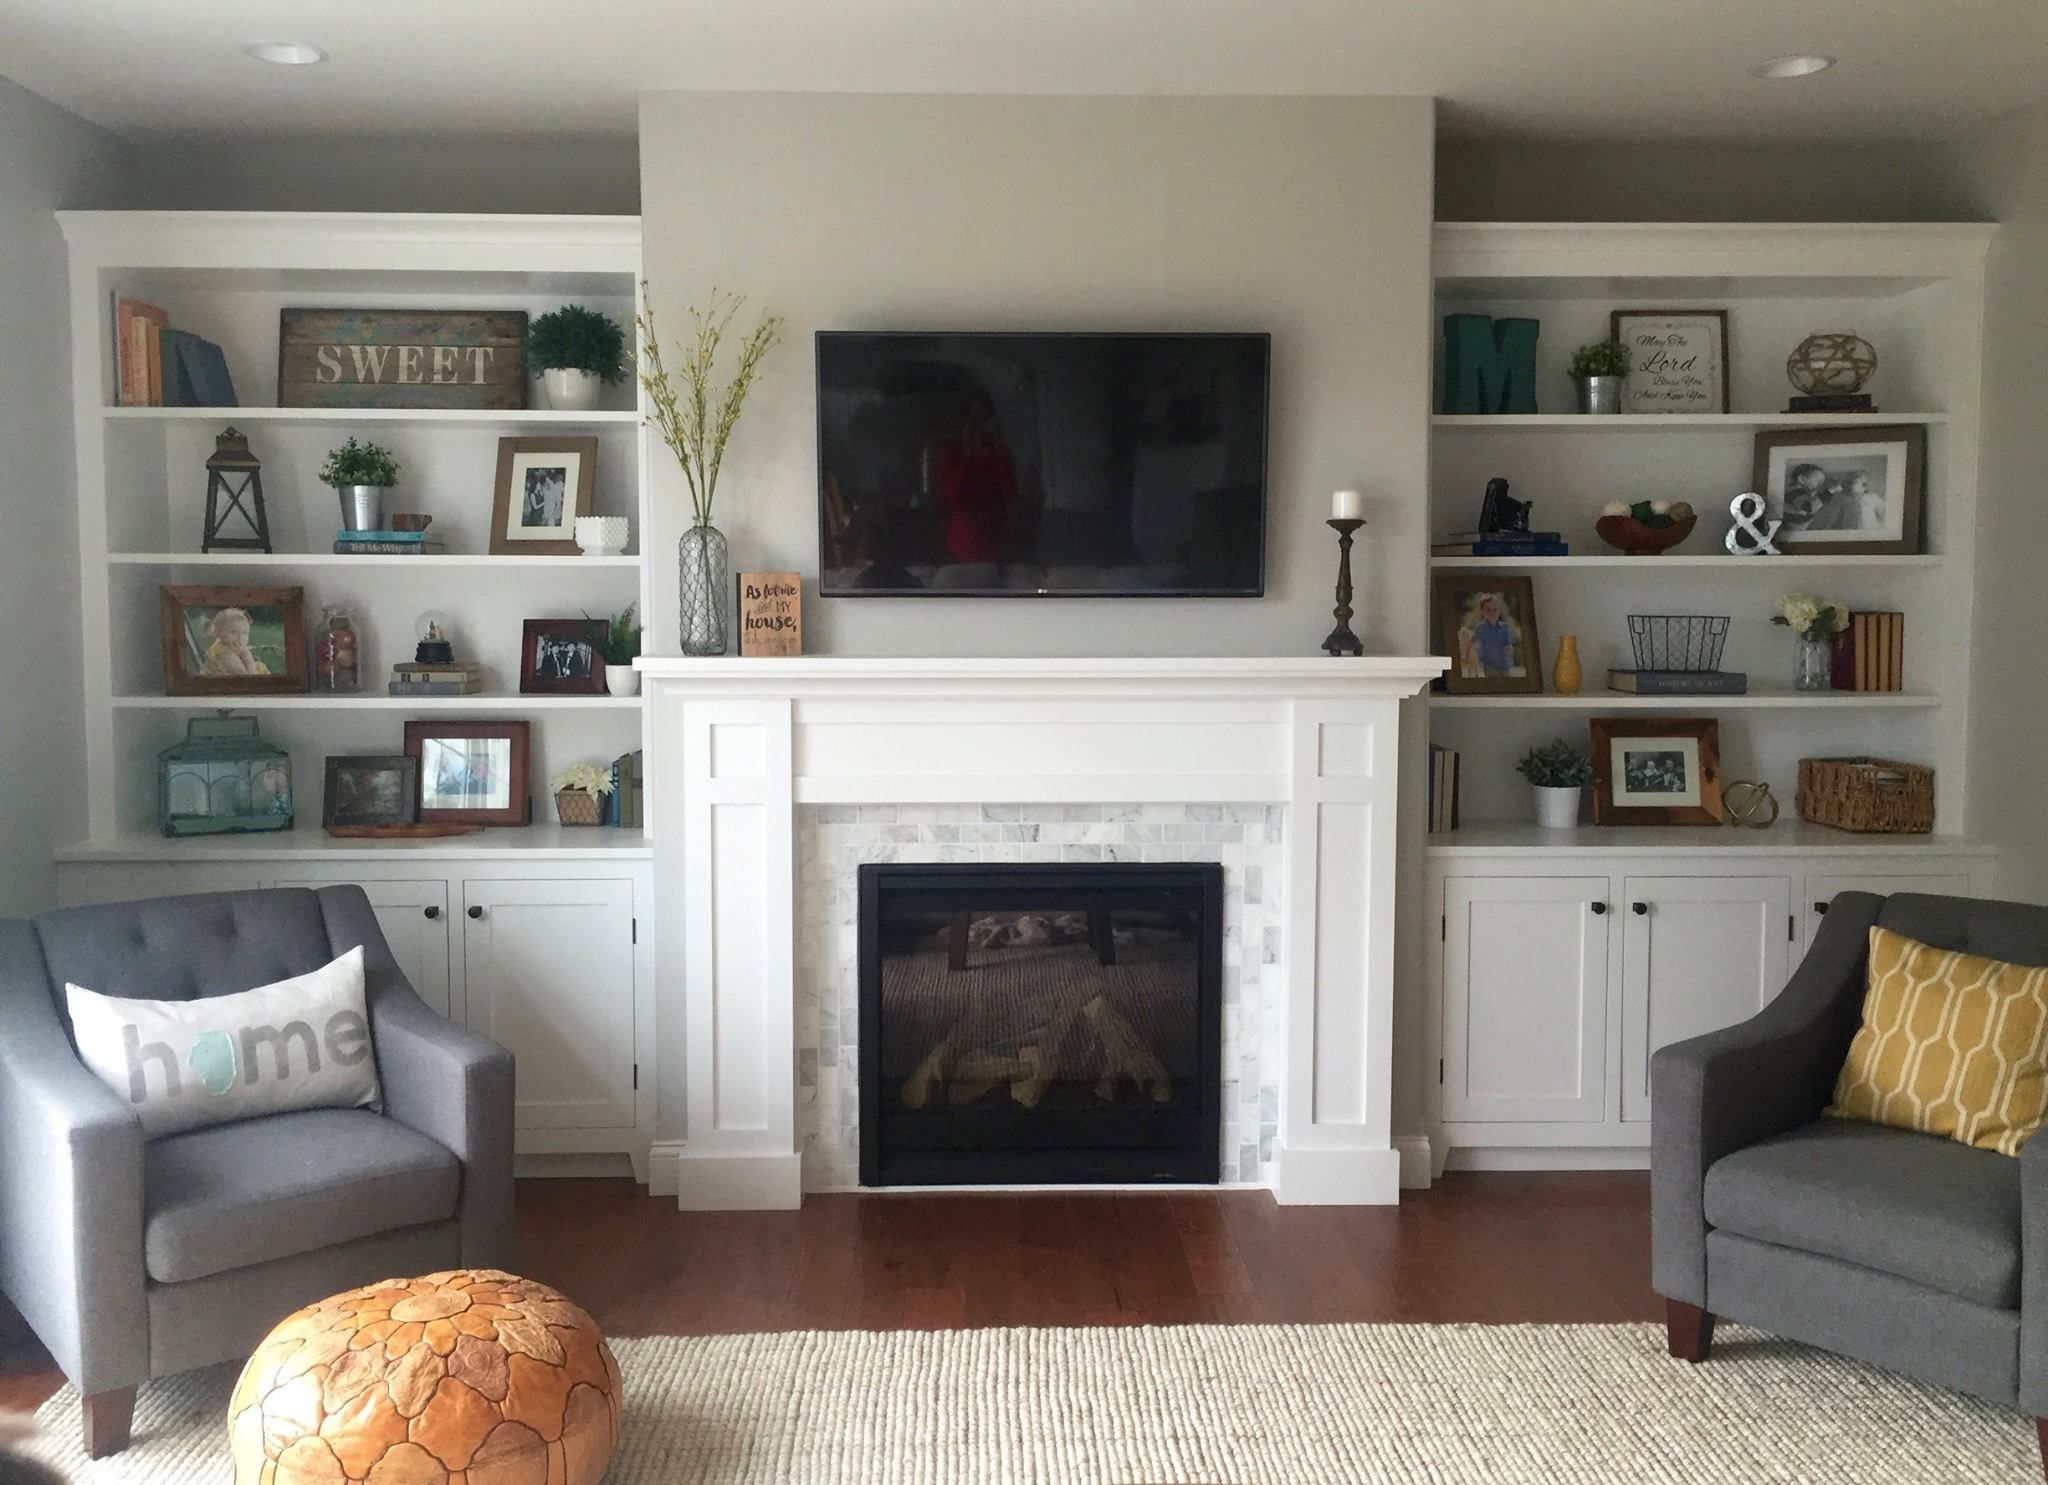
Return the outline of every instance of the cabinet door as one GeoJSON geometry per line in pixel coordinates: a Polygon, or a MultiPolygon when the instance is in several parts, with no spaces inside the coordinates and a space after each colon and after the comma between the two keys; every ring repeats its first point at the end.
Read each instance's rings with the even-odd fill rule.
{"type": "Polygon", "coordinates": [[[366,894],[396,962],[421,998],[438,1013],[460,1021],[464,1017],[458,997],[451,994],[448,884],[442,880],[361,881],[300,879],[273,881],[271,886],[313,888],[347,884],[360,886],[366,894]]]}
{"type": "Polygon", "coordinates": [[[463,969],[468,1024],[512,1051],[516,1059],[516,1123],[521,1129],[629,1129],[635,1126],[634,1059],[635,950],[631,880],[471,880],[464,882],[463,969]]]}
{"type": "Polygon", "coordinates": [[[1634,877],[1623,881],[1622,1112],[1624,1120],[1648,1120],[1650,1055],[1667,1044],[1711,1032],[1749,1018],[1779,993],[1789,970],[1792,929],[1790,878],[1784,877],[1634,877]]]}
{"type": "Polygon", "coordinates": [[[1604,1118],[1609,926],[1612,920],[1607,877],[1474,878],[1449,878],[1445,884],[1445,1020],[1442,1116],[1449,1121],[1598,1121],[1604,1118]]]}
{"type": "Polygon", "coordinates": [[[1967,896],[1970,892],[1969,877],[1963,874],[1862,872],[1809,877],[1805,879],[1803,900],[1800,907],[1805,929],[1804,943],[1811,944],[1829,904],[1838,893],[1849,891],[1863,891],[1883,895],[1906,892],[1967,896]]]}

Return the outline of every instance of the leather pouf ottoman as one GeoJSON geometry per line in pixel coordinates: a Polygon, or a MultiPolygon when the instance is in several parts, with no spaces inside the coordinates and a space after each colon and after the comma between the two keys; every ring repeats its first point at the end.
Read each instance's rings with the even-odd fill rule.
{"type": "Polygon", "coordinates": [[[411,1280],[387,1280],[333,1297],[288,1316],[260,1345],[242,1371],[229,1409],[235,1485],[597,1485],[614,1449],[620,1413],[621,1373],[595,1324],[582,1310],[546,1286],[495,1270],[454,1270],[411,1280]]]}

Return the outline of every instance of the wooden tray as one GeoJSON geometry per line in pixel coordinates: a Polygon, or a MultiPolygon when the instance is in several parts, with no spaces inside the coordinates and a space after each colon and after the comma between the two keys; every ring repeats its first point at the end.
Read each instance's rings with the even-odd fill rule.
{"type": "Polygon", "coordinates": [[[328,825],[323,828],[330,836],[346,839],[421,839],[458,836],[482,832],[481,825],[449,823],[398,823],[382,825],[328,825]]]}

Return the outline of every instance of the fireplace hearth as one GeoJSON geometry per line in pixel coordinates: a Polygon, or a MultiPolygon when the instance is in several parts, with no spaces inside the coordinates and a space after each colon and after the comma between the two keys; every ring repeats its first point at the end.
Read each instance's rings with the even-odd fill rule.
{"type": "Polygon", "coordinates": [[[1223,871],[1215,864],[1074,863],[1054,865],[863,865],[859,871],[860,1159],[862,1184],[1214,1183],[1219,1177],[1223,871]]]}

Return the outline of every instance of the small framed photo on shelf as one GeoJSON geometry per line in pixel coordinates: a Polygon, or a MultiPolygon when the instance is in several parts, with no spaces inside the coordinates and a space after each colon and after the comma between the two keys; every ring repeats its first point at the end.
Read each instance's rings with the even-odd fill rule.
{"type": "Polygon", "coordinates": [[[322,824],[327,827],[352,827],[401,825],[414,823],[418,806],[418,758],[407,754],[383,755],[330,756],[326,758],[322,824]]]}
{"type": "Polygon", "coordinates": [[[482,722],[408,721],[404,728],[404,753],[418,761],[418,819],[424,823],[524,826],[530,822],[529,764],[530,723],[519,720],[482,722]]]}
{"type": "Polygon", "coordinates": [[[603,694],[606,690],[605,663],[600,652],[608,633],[607,621],[600,619],[525,619],[521,651],[520,690],[522,694],[603,694]]]}
{"type": "Polygon", "coordinates": [[[1453,695],[1541,694],[1543,690],[1541,651],[1532,581],[1528,576],[1442,573],[1433,582],[1438,652],[1453,660],[1444,680],[1446,690],[1453,695]]]}
{"type": "Polygon", "coordinates": [[[1709,718],[1609,718],[1590,719],[1590,749],[1595,778],[1593,817],[1595,824],[1710,825],[1723,821],[1717,720],[1709,718]]]}
{"type": "Polygon", "coordinates": [[[161,586],[159,611],[164,694],[176,696],[301,694],[308,689],[308,653],[304,628],[303,590],[299,587],[203,586],[161,586]]]}
{"type": "Polygon", "coordinates": [[[1784,552],[1912,555],[1922,551],[1925,496],[1926,429],[1919,424],[1763,431],[1756,435],[1753,490],[1764,497],[1768,515],[1782,521],[1775,541],[1784,552]]]}
{"type": "Polygon", "coordinates": [[[1724,414],[1730,410],[1727,329],[1725,310],[1630,309],[1612,311],[1609,334],[1629,352],[1630,370],[1623,388],[1622,409],[1625,413],[1724,414]]]}
{"type": "Polygon", "coordinates": [[[575,521],[590,512],[598,439],[592,435],[567,437],[508,437],[500,439],[490,549],[492,555],[575,556],[580,552],[575,540],[575,521]]]}

